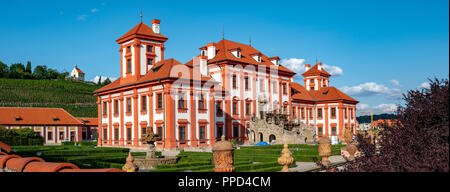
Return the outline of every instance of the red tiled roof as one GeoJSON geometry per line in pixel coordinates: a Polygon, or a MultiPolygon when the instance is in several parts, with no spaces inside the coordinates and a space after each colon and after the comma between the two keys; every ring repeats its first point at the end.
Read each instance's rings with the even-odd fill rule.
{"type": "Polygon", "coordinates": [[[141,22],[133,28],[121,37],[115,41],[118,43],[120,43],[125,41],[130,40],[135,37],[148,38],[152,39],[155,38],[165,41],[168,39],[167,37],[161,34],[155,34],[153,31],[153,29],[144,23],[142,22],[141,22]]]}
{"type": "Polygon", "coordinates": [[[45,162],[42,158],[36,157],[28,157],[24,158],[13,158],[9,159],[6,163],[6,167],[11,170],[18,172],[22,172],[26,166],[28,164],[32,162],[45,162]]]}
{"type": "Polygon", "coordinates": [[[61,108],[36,108],[14,107],[0,107],[0,125],[81,125],[81,122],[74,117],[63,109],[61,108]]]}
{"type": "MultiPolygon", "coordinates": [[[[179,74],[174,73],[177,71],[172,71],[173,68],[178,65],[183,65],[183,64],[174,59],[168,59],[161,62],[159,62],[150,70],[143,76],[136,81],[124,84],[120,84],[120,78],[119,78],[110,84],[95,91],[94,93],[96,93],[114,89],[116,88],[128,86],[142,83],[156,81],[160,79],[168,78],[177,79],[179,78],[179,74]]],[[[190,76],[189,79],[192,79],[197,76],[193,76],[193,71],[192,67],[188,66],[187,65],[189,72],[190,76]]],[[[209,81],[213,79],[210,77],[201,75],[201,81],[209,81]]]]}
{"type": "Polygon", "coordinates": [[[79,169],[79,167],[74,164],[70,163],[65,163],[47,162],[31,162],[25,167],[24,172],[58,172],[63,169],[79,169]]]}
{"type": "Polygon", "coordinates": [[[0,149],[1,152],[2,150],[8,152],[6,153],[10,153],[11,149],[11,147],[7,144],[6,144],[0,141],[0,147],[1,151],[0,149]]]}
{"type": "Polygon", "coordinates": [[[82,123],[85,125],[90,126],[98,126],[98,118],[86,118],[82,117],[80,118],[75,118],[77,119],[82,123]]]}
{"type": "Polygon", "coordinates": [[[84,74],[86,74],[82,71],[80,71],[82,70],[78,68],[74,68],[79,72],[77,73],[84,74]]]}
{"type": "Polygon", "coordinates": [[[332,75],[330,74],[324,70],[323,65],[320,71],[318,68],[318,64],[320,63],[317,64],[304,73],[303,72],[302,76],[306,77],[306,76],[319,75],[327,77],[329,77],[332,75]]]}
{"type": "Polygon", "coordinates": [[[225,60],[229,60],[251,64],[256,65],[262,65],[268,68],[274,68],[286,72],[290,73],[294,76],[296,73],[281,65],[277,67],[271,62],[267,56],[261,53],[256,49],[248,45],[235,42],[223,39],[216,44],[216,56],[212,59],[208,61],[208,64],[212,64],[219,61],[225,60]],[[241,52],[241,58],[235,57],[229,50],[233,49],[240,48],[241,52]],[[261,63],[260,63],[253,59],[250,55],[254,54],[259,53],[261,56],[261,63]]]}
{"type": "Polygon", "coordinates": [[[292,82],[290,87],[294,89],[296,93],[292,95],[292,99],[301,100],[314,101],[314,100],[310,95],[305,87],[302,86],[302,85],[295,82],[292,82]]]}
{"type": "Polygon", "coordinates": [[[20,156],[18,155],[14,155],[15,154],[11,155],[4,155],[0,156],[0,169],[4,168],[6,164],[7,161],[12,158],[20,158],[20,156]]]}
{"type": "Polygon", "coordinates": [[[323,87],[319,90],[313,90],[309,91],[310,95],[317,101],[321,101],[338,100],[345,100],[358,103],[358,101],[347,95],[336,88],[334,87],[323,87]]]}

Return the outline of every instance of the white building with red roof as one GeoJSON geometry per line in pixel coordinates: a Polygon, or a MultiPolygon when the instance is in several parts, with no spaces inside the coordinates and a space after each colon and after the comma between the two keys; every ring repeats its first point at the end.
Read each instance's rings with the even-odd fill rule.
{"type": "Polygon", "coordinates": [[[85,73],[75,65],[74,68],[71,73],[70,76],[72,79],[80,81],[84,81],[85,79],[85,73]]]}
{"type": "Polygon", "coordinates": [[[280,58],[276,56],[267,56],[251,46],[223,39],[216,43],[209,43],[199,48],[200,53],[184,65],[174,59],[164,59],[165,42],[169,39],[160,33],[160,20],[152,20],[152,28],[142,22],[115,41],[120,45],[121,77],[110,84],[94,92],[98,97],[99,136],[98,144],[102,146],[145,147],[139,140],[150,126],[154,132],[162,137],[162,141],[156,142],[156,148],[179,149],[190,147],[212,146],[223,134],[228,139],[233,139],[241,143],[248,140],[249,121],[251,116],[260,117],[266,111],[288,112],[290,120],[297,120],[310,125],[321,127],[320,136],[341,136],[345,119],[349,126],[355,123],[356,101],[330,85],[329,79],[330,75],[318,64],[304,73],[305,86],[293,82],[294,72],[280,64],[280,58]],[[353,114],[353,116],[344,116],[344,111],[353,114]]]}

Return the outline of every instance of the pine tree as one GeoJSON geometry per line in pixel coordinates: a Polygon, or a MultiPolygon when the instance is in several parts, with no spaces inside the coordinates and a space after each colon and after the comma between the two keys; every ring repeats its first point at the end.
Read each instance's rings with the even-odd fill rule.
{"type": "Polygon", "coordinates": [[[97,83],[97,85],[101,85],[102,81],[101,82],[101,77],[100,75],[97,83]]]}
{"type": "Polygon", "coordinates": [[[28,61],[27,64],[25,72],[32,73],[31,62],[32,61],[28,61]]]}

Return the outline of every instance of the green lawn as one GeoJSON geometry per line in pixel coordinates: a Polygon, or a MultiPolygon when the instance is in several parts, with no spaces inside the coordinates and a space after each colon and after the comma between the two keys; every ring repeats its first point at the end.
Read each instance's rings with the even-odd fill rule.
{"type": "MultiPolygon", "coordinates": [[[[81,168],[117,168],[121,169],[125,162],[128,155],[129,149],[125,148],[115,148],[103,147],[85,146],[62,145],[60,146],[12,146],[12,153],[24,157],[37,156],[42,158],[46,161],[51,162],[67,162],[75,164],[81,168]]],[[[132,156],[145,156],[145,153],[141,152],[132,152],[132,156]]]]}
{"type": "MultiPolygon", "coordinates": [[[[236,172],[271,172],[280,171],[282,167],[278,164],[277,160],[281,155],[281,151],[284,145],[271,145],[267,146],[256,146],[242,147],[234,151],[234,164],[236,172]]],[[[151,172],[182,172],[188,170],[195,172],[212,172],[214,167],[212,152],[181,152],[178,156],[179,159],[177,164],[165,165],[161,165],[155,170],[151,170],[151,172]]],[[[289,148],[295,161],[308,162],[313,162],[313,158],[321,159],[318,154],[318,145],[289,145],[289,148]]],[[[332,155],[340,155],[340,149],[345,145],[332,145],[332,155]]],[[[296,166],[293,163],[291,167],[296,166]]]]}
{"type": "MultiPolygon", "coordinates": [[[[82,168],[122,168],[126,160],[129,149],[123,148],[96,147],[87,145],[83,146],[74,146],[70,145],[52,146],[12,146],[12,153],[17,154],[23,157],[38,156],[49,162],[66,162],[73,163],[82,168]]],[[[242,147],[234,151],[234,164],[236,172],[271,172],[280,171],[282,167],[278,164],[277,160],[280,156],[283,145],[270,145],[268,146],[260,146],[242,147]]],[[[211,152],[181,152],[178,156],[178,160],[177,164],[161,165],[156,169],[150,172],[182,172],[188,170],[195,172],[212,172],[214,167],[213,160],[213,156],[211,152]]],[[[318,155],[318,145],[289,145],[289,148],[295,161],[308,162],[312,162],[314,157],[320,159],[318,155]]],[[[340,149],[345,145],[332,145],[332,155],[340,155],[340,149]]],[[[145,156],[145,152],[132,152],[132,156],[145,156]]],[[[295,166],[294,162],[291,167],[295,166]]],[[[157,155],[161,154],[157,151],[157,155]]]]}

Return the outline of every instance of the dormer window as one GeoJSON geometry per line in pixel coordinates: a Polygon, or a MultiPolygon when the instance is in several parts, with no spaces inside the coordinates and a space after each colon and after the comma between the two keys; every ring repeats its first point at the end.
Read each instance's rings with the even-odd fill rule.
{"type": "Polygon", "coordinates": [[[272,62],[275,66],[279,66],[279,62],[280,58],[277,56],[273,57],[267,59],[272,62]]]}
{"type": "Polygon", "coordinates": [[[261,53],[256,53],[249,55],[252,56],[254,60],[255,60],[260,63],[262,61],[262,57],[261,53]]]}
{"type": "Polygon", "coordinates": [[[22,119],[22,117],[18,115],[15,116],[15,121],[21,121],[22,119]]]}
{"type": "Polygon", "coordinates": [[[58,117],[54,116],[52,116],[52,120],[55,121],[59,121],[60,119],[58,117]]]}
{"type": "Polygon", "coordinates": [[[241,50],[238,46],[237,48],[229,49],[230,52],[237,58],[241,58],[241,50]]]}

